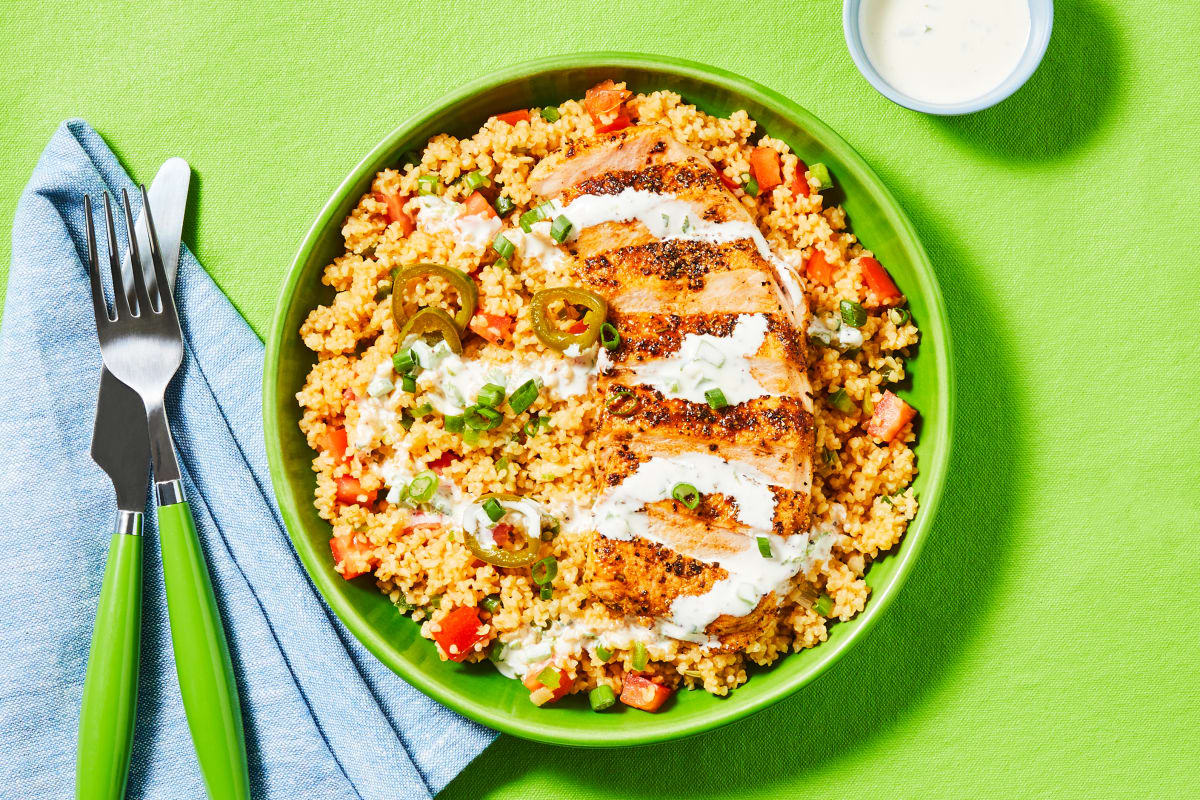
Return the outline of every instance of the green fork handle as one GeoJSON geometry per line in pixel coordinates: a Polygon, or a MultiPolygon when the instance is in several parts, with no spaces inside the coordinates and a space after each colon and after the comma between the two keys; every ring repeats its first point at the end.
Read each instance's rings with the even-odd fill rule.
{"type": "Polygon", "coordinates": [[[87,665],[81,708],[76,769],[76,799],[81,800],[119,800],[124,797],[133,743],[140,649],[143,550],[141,535],[117,533],[111,538],[87,665]]]}
{"type": "Polygon", "coordinates": [[[237,689],[223,627],[208,571],[188,502],[158,507],[158,523],[171,633],[181,694],[189,727],[208,794],[214,800],[249,800],[250,794],[244,735],[237,689]]]}

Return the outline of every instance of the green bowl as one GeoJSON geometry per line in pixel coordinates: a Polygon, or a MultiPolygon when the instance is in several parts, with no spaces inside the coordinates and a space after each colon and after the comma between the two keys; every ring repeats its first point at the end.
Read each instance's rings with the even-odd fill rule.
{"type": "Polygon", "coordinates": [[[581,746],[621,746],[669,740],[708,730],[746,716],[788,696],[826,670],[875,623],[894,598],[928,536],[946,477],[952,428],[954,389],[945,309],[931,265],[911,225],[894,198],[858,154],[834,132],[794,102],[758,84],[719,69],[673,58],[623,53],[593,53],[553,57],[511,67],[466,86],[414,116],[386,137],[347,177],[325,205],[303,241],[283,285],[267,347],[264,380],[264,412],[266,445],[276,494],[293,543],[318,590],[347,627],[375,656],[415,687],[449,707],[487,726],[528,739],[581,746]],[[682,691],[659,713],[651,714],[619,706],[602,714],[590,711],[584,696],[574,696],[550,707],[536,708],[520,682],[504,678],[488,664],[466,665],[439,661],[434,645],[366,579],[346,582],[334,571],[329,549],[330,527],[313,509],[312,454],[297,426],[299,412],[295,397],[315,359],[297,333],[310,308],[331,301],[333,291],[319,281],[323,268],[342,251],[341,223],[380,169],[398,164],[403,154],[439,132],[468,137],[493,113],[558,103],[607,78],[625,82],[636,92],[670,89],[707,112],[723,116],[744,108],[765,132],[788,143],[807,163],[824,162],[836,178],[853,229],[884,263],[906,295],[923,335],[918,354],[910,361],[911,384],[902,393],[921,413],[917,452],[921,471],[915,485],[922,507],[898,549],[873,564],[867,576],[873,592],[864,612],[851,621],[834,625],[825,644],[786,656],[769,668],[753,669],[749,682],[723,699],[700,691],[682,691]]]}

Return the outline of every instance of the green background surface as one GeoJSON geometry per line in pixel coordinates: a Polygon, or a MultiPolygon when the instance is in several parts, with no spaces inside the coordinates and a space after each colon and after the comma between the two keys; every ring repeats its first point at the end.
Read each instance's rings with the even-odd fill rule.
{"type": "Polygon", "coordinates": [[[1044,66],[1024,89],[996,109],[963,118],[933,119],[898,108],[873,92],[856,72],[842,42],[840,3],[639,2],[620,8],[591,3],[342,2],[322,8],[281,3],[144,2],[134,4],[4,3],[0,23],[0,269],[7,273],[14,203],[41,150],[62,118],[83,116],[107,139],[136,179],[149,181],[161,160],[183,155],[195,169],[193,206],[184,238],[260,335],[266,331],[279,282],[311,220],[348,169],[399,121],[448,90],[503,65],[551,53],[603,49],[641,50],[695,59],[744,74],[792,97],[834,127],[870,162],[906,208],[931,255],[948,302],[960,388],[954,470],[933,536],[905,589],[877,628],[829,673],[790,699],[740,724],[682,742],[632,750],[585,752],[501,738],[444,791],[443,798],[674,797],[1180,797],[1197,791],[1200,718],[1200,489],[1200,334],[1193,319],[1200,306],[1200,56],[1200,6],[1193,2],[1061,0],[1044,66]]]}

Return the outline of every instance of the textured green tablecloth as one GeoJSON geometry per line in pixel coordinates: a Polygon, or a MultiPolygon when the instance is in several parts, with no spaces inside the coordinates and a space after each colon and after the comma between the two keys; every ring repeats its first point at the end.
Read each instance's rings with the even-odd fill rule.
{"type": "Polygon", "coordinates": [[[962,119],[934,119],[900,109],[874,93],[855,71],[844,46],[837,0],[737,4],[712,0],[637,2],[605,10],[600,3],[341,2],[303,14],[287,3],[144,2],[106,14],[98,3],[4,3],[0,26],[0,269],[7,270],[14,203],[42,148],[61,119],[82,115],[110,142],[135,178],[147,181],[166,156],[184,155],[196,170],[196,198],[184,238],[260,334],[266,330],[281,277],[311,219],[349,168],[397,122],[442,93],[501,65],[554,52],[624,48],[682,56],[736,71],[789,95],[833,126],[872,164],[909,212],[933,259],[949,305],[960,390],[954,469],[936,530],[906,588],[880,625],[824,678],[773,709],[709,736],[636,750],[583,752],[501,738],[442,794],[448,798],[671,797],[775,798],[1196,797],[1200,727],[1200,412],[1200,288],[1200,3],[1061,0],[1046,63],[1025,89],[996,109],[962,119]]]}

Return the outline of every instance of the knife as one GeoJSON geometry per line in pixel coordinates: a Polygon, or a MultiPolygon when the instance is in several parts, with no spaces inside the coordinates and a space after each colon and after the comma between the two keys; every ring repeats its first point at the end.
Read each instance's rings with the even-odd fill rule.
{"type": "MultiPolygon", "coordinates": [[[[146,503],[150,464],[149,442],[143,405],[138,395],[102,368],[91,450],[92,458],[112,479],[117,501],[116,531],[110,543],[86,673],[80,717],[76,772],[76,798],[80,800],[119,800],[124,797],[133,740],[140,649],[142,577],[142,518],[146,503]]],[[[161,166],[149,190],[165,271],[173,287],[179,259],[181,233],[191,175],[190,165],[182,158],[171,158],[161,166]]],[[[144,218],[141,214],[134,227],[143,261],[148,261],[150,251],[144,218]]],[[[132,264],[128,251],[122,262],[124,284],[133,295],[132,264]]],[[[153,268],[142,270],[153,281],[153,268]]],[[[131,308],[136,308],[136,297],[129,297],[131,308]]]]}

